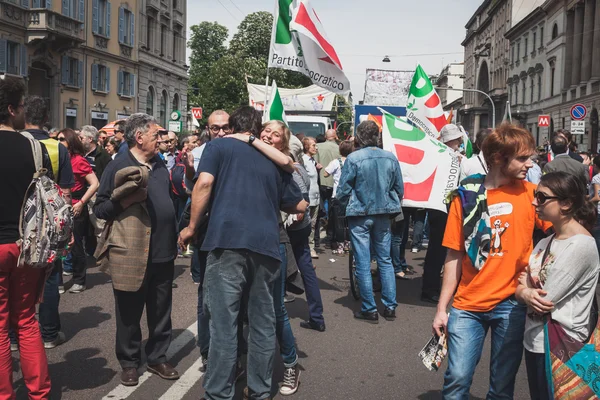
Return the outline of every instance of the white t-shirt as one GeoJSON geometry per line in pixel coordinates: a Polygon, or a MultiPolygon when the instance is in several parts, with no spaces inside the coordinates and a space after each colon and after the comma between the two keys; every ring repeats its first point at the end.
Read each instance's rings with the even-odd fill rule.
{"type": "Polygon", "coordinates": [[[482,152],[478,153],[480,154],[475,155],[468,159],[466,158],[463,159],[460,166],[460,181],[471,175],[480,174],[486,175],[488,171],[487,170],[486,163],[482,152]]]}
{"type": "MultiPolygon", "coordinates": [[[[594,197],[595,193],[593,193],[594,189],[594,184],[600,185],[600,174],[596,174],[592,179],[590,187],[590,193],[592,197],[593,195],[594,197]]],[[[597,209],[600,216],[600,201],[597,205],[597,209]]],[[[600,195],[600,189],[598,194],[600,195]]]]}
{"type": "Polygon", "coordinates": [[[331,161],[329,165],[325,169],[326,172],[333,177],[334,182],[333,191],[332,197],[335,198],[341,175],[342,169],[344,162],[342,161],[340,165],[341,158],[339,158],[331,161]]]}
{"type": "Polygon", "coordinates": [[[318,182],[319,175],[315,164],[313,160],[307,155],[303,153],[303,162],[306,170],[310,179],[309,200],[309,205],[313,207],[320,205],[320,194],[318,182]]]}
{"type": "MultiPolygon", "coordinates": [[[[553,302],[555,307],[551,314],[553,319],[560,324],[568,335],[580,341],[586,340],[590,332],[590,312],[594,298],[600,267],[600,263],[595,239],[590,236],[580,234],[564,240],[553,239],[544,267],[541,266],[543,256],[551,237],[541,240],[535,248],[530,257],[529,268],[539,271],[539,277],[546,276],[543,288],[547,293],[544,298],[553,302]]],[[[525,324],[524,343],[524,348],[533,353],[545,353],[544,344],[544,325],[545,319],[531,315],[533,310],[529,309],[525,324]]]]}

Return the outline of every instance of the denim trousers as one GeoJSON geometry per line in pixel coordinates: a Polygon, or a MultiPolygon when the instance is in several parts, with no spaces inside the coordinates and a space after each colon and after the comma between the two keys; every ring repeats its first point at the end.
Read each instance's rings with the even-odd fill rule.
{"type": "Polygon", "coordinates": [[[402,240],[402,247],[404,251],[408,242],[410,225],[411,218],[413,222],[413,233],[412,248],[419,248],[421,245],[423,240],[424,224],[427,213],[426,210],[404,207],[403,206],[404,220],[404,230],[402,240]]]}
{"type": "Polygon", "coordinates": [[[469,392],[474,372],[481,356],[487,331],[491,329],[491,354],[489,391],[486,399],[513,399],[514,395],[515,378],[521,362],[523,351],[523,340],[527,306],[518,303],[512,298],[503,301],[490,311],[486,312],[474,312],[461,310],[451,307],[448,323],[448,367],[444,378],[443,399],[450,400],[469,400],[469,392]]]}
{"type": "Polygon", "coordinates": [[[532,353],[525,349],[525,358],[527,373],[530,395],[531,400],[550,400],[551,397],[548,388],[548,381],[546,376],[545,359],[545,353],[532,353]]]}
{"type": "Polygon", "coordinates": [[[205,396],[208,400],[225,399],[232,399],[235,392],[235,378],[238,347],[238,319],[245,291],[248,290],[248,300],[247,305],[249,326],[247,378],[250,399],[265,399],[269,397],[272,383],[273,364],[276,347],[276,321],[273,298],[273,290],[275,281],[280,273],[280,260],[243,249],[218,249],[210,252],[207,258],[204,293],[205,306],[209,313],[211,342],[208,357],[209,361],[204,382],[205,396]]]}
{"type": "Polygon", "coordinates": [[[198,289],[197,318],[198,337],[197,344],[200,349],[201,355],[208,357],[210,342],[210,330],[208,314],[205,310],[203,299],[203,287],[208,253],[195,248],[192,257],[192,275],[195,282],[199,282],[198,289]],[[196,271],[194,272],[195,265],[196,267],[196,271]],[[195,278],[193,275],[197,274],[195,278]]]}
{"type": "Polygon", "coordinates": [[[356,217],[348,217],[348,222],[353,250],[356,263],[356,273],[362,300],[361,311],[366,312],[373,312],[377,310],[373,292],[371,272],[371,244],[372,244],[377,262],[382,286],[381,298],[384,306],[390,309],[395,309],[397,305],[396,298],[396,283],[390,254],[391,238],[390,226],[391,222],[388,214],[356,217]]]}
{"type": "Polygon", "coordinates": [[[405,256],[405,248],[406,247],[402,246],[404,227],[404,221],[391,222],[391,255],[394,272],[397,273],[402,272],[405,267],[407,267],[407,262],[405,256]]]}
{"type": "Polygon", "coordinates": [[[312,261],[309,244],[310,227],[308,225],[306,228],[295,230],[288,230],[288,234],[294,255],[304,284],[306,297],[309,310],[309,316],[310,320],[318,324],[324,324],[323,309],[323,305],[317,276],[312,261]]]}
{"type": "Polygon", "coordinates": [[[191,245],[193,252],[191,262],[191,266],[190,270],[193,282],[196,283],[201,283],[203,279],[204,272],[206,267],[206,257],[207,253],[205,252],[203,260],[203,269],[201,272],[201,260],[198,258],[201,252],[201,250],[196,245],[191,245]]]}
{"type": "Polygon", "coordinates": [[[285,243],[280,243],[279,248],[281,262],[280,273],[275,282],[273,296],[276,319],[276,334],[280,349],[280,354],[286,368],[293,367],[297,364],[297,355],[295,343],[295,338],[293,333],[284,301],[285,291],[285,284],[287,276],[287,253],[285,243]]]}
{"type": "Polygon", "coordinates": [[[42,338],[46,342],[54,341],[58,336],[61,329],[61,324],[59,311],[60,297],[58,289],[61,276],[60,267],[59,269],[55,268],[46,281],[43,297],[43,301],[39,306],[39,320],[42,338]]]}

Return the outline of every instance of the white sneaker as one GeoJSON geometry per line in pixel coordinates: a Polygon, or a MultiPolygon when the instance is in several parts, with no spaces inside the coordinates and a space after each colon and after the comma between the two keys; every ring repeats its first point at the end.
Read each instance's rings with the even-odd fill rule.
{"type": "Polygon", "coordinates": [[[64,285],[60,285],[58,288],[59,295],[60,294],[64,294],[65,292],[65,290],[64,285]]]}
{"type": "Polygon", "coordinates": [[[280,389],[280,394],[284,396],[291,395],[297,392],[299,385],[299,380],[300,374],[299,365],[297,364],[293,367],[285,368],[284,374],[283,383],[280,389]]]}
{"type": "Polygon", "coordinates": [[[75,284],[69,289],[69,293],[80,293],[86,289],[84,285],[76,284],[75,284]]]}
{"type": "Polygon", "coordinates": [[[319,257],[319,256],[316,252],[314,248],[312,249],[311,250],[311,258],[316,259],[320,258],[319,257]]]}
{"type": "Polygon", "coordinates": [[[415,247],[413,247],[411,251],[413,253],[418,253],[419,249],[415,247]]]}
{"type": "Polygon", "coordinates": [[[47,349],[51,349],[56,347],[64,343],[66,340],[65,336],[63,332],[59,332],[57,338],[54,340],[50,342],[44,342],[44,348],[47,349]]]}

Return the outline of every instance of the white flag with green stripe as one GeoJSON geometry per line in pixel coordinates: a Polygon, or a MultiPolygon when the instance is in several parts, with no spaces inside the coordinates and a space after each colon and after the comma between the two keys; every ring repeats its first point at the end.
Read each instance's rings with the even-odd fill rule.
{"type": "Polygon", "coordinates": [[[282,121],[287,127],[288,125],[284,108],[278,88],[275,80],[273,80],[270,99],[263,115],[263,122],[274,120],[282,121]]]}

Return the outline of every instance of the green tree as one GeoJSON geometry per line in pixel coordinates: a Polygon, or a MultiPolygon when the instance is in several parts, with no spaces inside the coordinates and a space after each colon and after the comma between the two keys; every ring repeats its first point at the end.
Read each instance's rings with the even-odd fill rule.
{"type": "Polygon", "coordinates": [[[347,102],[343,96],[336,95],[337,109],[338,113],[337,120],[337,134],[340,139],[344,139],[351,135],[354,123],[353,114],[353,108],[351,104],[347,102]]]}
{"type": "Polygon", "coordinates": [[[272,13],[262,11],[250,14],[242,21],[232,39],[230,43],[229,52],[235,54],[239,57],[252,57],[258,59],[267,59],[269,52],[273,19],[272,13]]]}

